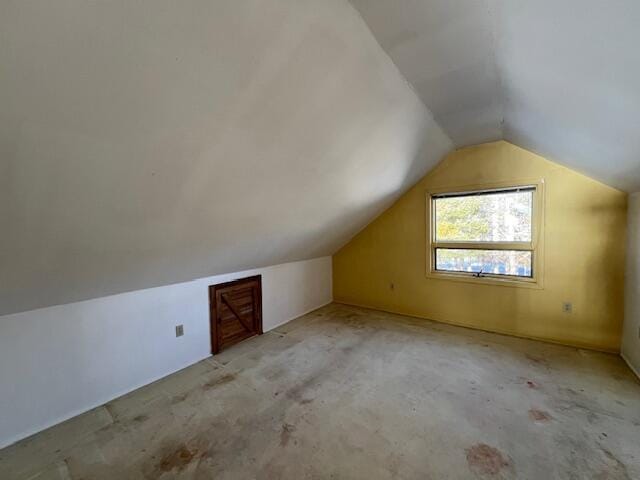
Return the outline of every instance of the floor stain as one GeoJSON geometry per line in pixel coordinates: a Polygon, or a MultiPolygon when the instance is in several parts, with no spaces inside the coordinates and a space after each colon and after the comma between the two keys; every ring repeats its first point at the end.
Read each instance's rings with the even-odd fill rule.
{"type": "Polygon", "coordinates": [[[525,354],[525,357],[531,362],[537,365],[539,365],[547,367],[547,361],[543,358],[538,357],[530,354],[525,354]]]}
{"type": "Polygon", "coordinates": [[[291,438],[292,434],[295,430],[295,426],[290,424],[286,423],[282,425],[282,429],[280,435],[280,445],[281,447],[285,447],[288,445],[291,438]]]}
{"type": "Polygon", "coordinates": [[[39,478],[50,469],[51,462],[67,460],[72,478],[89,480],[162,479],[316,479],[437,478],[445,461],[448,477],[463,479],[508,479],[640,480],[636,445],[640,424],[640,384],[611,383],[610,374],[626,367],[618,357],[595,354],[589,358],[590,375],[571,365],[582,365],[573,350],[500,337],[495,344],[471,338],[476,334],[453,327],[414,327],[414,320],[377,313],[347,321],[340,316],[348,307],[327,307],[325,319],[297,325],[289,347],[283,343],[268,353],[258,342],[254,351],[239,349],[237,367],[222,367],[214,372],[204,363],[174,377],[169,386],[159,381],[114,403],[109,413],[121,422],[111,423],[102,409],[84,416],[80,425],[77,420],[0,452],[0,478],[39,478]],[[459,443],[469,432],[459,420],[467,415],[481,426],[493,421],[488,437],[459,443]],[[537,423],[529,417],[529,408],[552,414],[551,423],[537,423]],[[556,372],[551,378],[540,365],[523,357],[526,350],[556,372]],[[442,368],[457,380],[443,385],[442,368]],[[425,450],[434,457],[434,469],[425,460],[425,450]],[[357,331],[351,323],[358,320],[367,328],[357,331]],[[17,467],[26,472],[20,477],[10,474],[17,467]],[[430,415],[432,408],[441,408],[444,415],[430,415]],[[447,457],[455,445],[458,459],[447,457]],[[514,441],[528,448],[510,448],[514,441]],[[485,342],[489,347],[479,349],[478,342],[485,342]],[[420,401],[428,396],[429,406],[420,401]],[[405,448],[414,442],[419,448],[405,448]],[[470,363],[483,368],[467,368],[470,363]]]}
{"type": "Polygon", "coordinates": [[[206,391],[217,387],[231,382],[236,379],[236,374],[226,374],[218,378],[210,381],[204,384],[203,387],[206,391]]]}
{"type": "Polygon", "coordinates": [[[469,467],[476,472],[481,474],[496,475],[504,468],[509,466],[509,464],[505,459],[500,451],[495,448],[483,443],[480,443],[466,449],[466,457],[469,467]]]}
{"type": "Polygon", "coordinates": [[[172,397],[171,402],[173,404],[177,404],[184,401],[188,397],[188,393],[189,392],[177,395],[176,395],[172,397]]]}
{"type": "Polygon", "coordinates": [[[161,472],[168,472],[175,471],[179,472],[185,469],[197,456],[199,452],[197,449],[189,449],[184,445],[182,445],[174,451],[164,456],[160,461],[158,467],[161,472]]]}
{"type": "Polygon", "coordinates": [[[601,445],[598,445],[605,456],[607,465],[599,475],[594,478],[604,480],[606,479],[611,480],[631,480],[631,477],[624,463],[619,460],[615,455],[601,445]]]}
{"type": "Polygon", "coordinates": [[[540,422],[542,423],[551,421],[553,418],[549,413],[538,409],[530,409],[528,413],[531,420],[536,422],[540,422]]]}

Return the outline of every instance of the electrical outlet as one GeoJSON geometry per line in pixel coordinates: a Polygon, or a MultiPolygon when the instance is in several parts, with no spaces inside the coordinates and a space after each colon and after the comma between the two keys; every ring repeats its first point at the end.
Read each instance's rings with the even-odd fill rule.
{"type": "Polygon", "coordinates": [[[570,302],[563,302],[562,309],[563,312],[566,313],[572,313],[572,303],[570,302]]]}
{"type": "Polygon", "coordinates": [[[184,326],[182,325],[178,325],[175,327],[175,331],[176,337],[180,337],[184,335],[184,326]]]}

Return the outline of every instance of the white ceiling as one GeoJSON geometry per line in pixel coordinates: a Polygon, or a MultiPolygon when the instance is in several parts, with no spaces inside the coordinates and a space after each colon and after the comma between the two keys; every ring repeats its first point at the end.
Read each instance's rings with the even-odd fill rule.
{"type": "Polygon", "coordinates": [[[576,169],[613,186],[630,192],[640,190],[640,1],[634,0],[351,0],[370,27],[377,39],[412,85],[436,119],[458,147],[502,138],[576,169]]]}
{"type": "Polygon", "coordinates": [[[346,0],[155,0],[90,2],[81,0],[3,0],[0,9],[0,314],[178,282],[188,279],[331,254],[408,189],[453,147],[504,138],[625,190],[640,190],[640,1],[555,0],[352,0],[370,27],[346,0]]]}
{"type": "Polygon", "coordinates": [[[85,1],[81,0],[0,1],[0,314],[15,312],[234,271],[332,254],[434,166],[453,145],[377,42],[356,10],[345,0],[138,0],[85,1]]]}

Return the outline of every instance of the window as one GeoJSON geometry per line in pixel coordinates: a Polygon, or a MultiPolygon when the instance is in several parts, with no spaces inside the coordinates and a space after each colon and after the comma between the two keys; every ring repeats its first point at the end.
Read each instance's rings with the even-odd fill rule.
{"type": "Polygon", "coordinates": [[[428,199],[430,246],[430,263],[428,272],[433,275],[463,278],[467,280],[489,279],[495,281],[536,283],[540,277],[537,270],[541,268],[540,249],[537,240],[540,230],[541,203],[539,199],[542,184],[533,184],[478,190],[430,193],[428,199]]]}

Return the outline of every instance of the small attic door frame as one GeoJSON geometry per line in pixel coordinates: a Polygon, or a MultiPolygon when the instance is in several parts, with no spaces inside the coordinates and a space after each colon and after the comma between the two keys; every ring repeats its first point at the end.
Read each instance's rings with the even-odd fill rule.
{"type": "Polygon", "coordinates": [[[262,275],[248,277],[209,286],[211,352],[215,355],[225,348],[256,335],[263,335],[262,310],[262,275]],[[232,325],[236,324],[231,335],[224,335],[225,325],[232,325]],[[234,303],[238,300],[244,301],[244,306],[234,303]],[[250,312],[250,318],[245,317],[250,312]],[[247,297],[249,300],[247,308],[247,297]]]}

